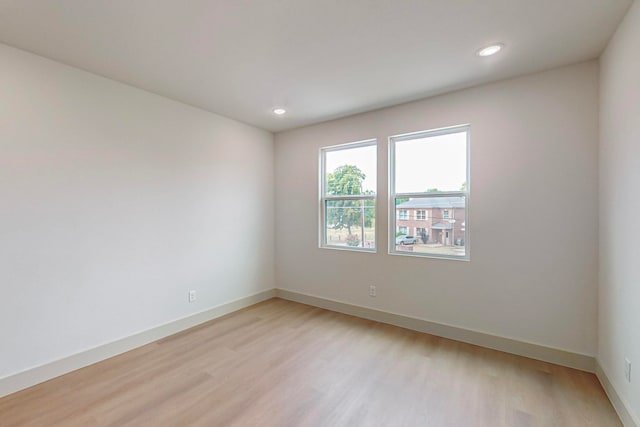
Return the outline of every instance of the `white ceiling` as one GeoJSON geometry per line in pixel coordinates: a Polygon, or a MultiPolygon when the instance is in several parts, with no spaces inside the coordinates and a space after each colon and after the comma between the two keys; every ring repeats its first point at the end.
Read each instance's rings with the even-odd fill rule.
{"type": "Polygon", "coordinates": [[[0,0],[0,41],[62,62],[195,106],[272,131],[279,131],[392,105],[482,83],[598,57],[633,0],[181,0],[0,0]],[[477,58],[476,49],[497,41],[505,43],[507,48],[495,57],[477,58]],[[283,117],[275,117],[270,110],[279,105],[290,111],[283,117]]]}

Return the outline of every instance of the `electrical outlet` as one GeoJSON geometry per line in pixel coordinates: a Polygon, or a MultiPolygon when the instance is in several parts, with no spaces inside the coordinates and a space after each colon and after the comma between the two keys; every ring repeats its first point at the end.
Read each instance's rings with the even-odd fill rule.
{"type": "Polygon", "coordinates": [[[369,296],[372,297],[376,297],[377,290],[375,285],[371,285],[369,288],[369,296]]]}
{"type": "Polygon", "coordinates": [[[625,358],[625,370],[624,372],[626,380],[630,383],[631,381],[631,363],[629,359],[627,358],[625,358]]]}
{"type": "Polygon", "coordinates": [[[190,290],[188,295],[188,299],[190,303],[194,302],[196,299],[196,290],[190,290]]]}

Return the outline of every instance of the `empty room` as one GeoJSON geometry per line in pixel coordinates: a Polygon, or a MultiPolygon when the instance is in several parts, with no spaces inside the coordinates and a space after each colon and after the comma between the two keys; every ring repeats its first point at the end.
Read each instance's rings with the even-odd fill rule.
{"type": "Polygon", "coordinates": [[[640,4],[633,0],[262,0],[132,1],[74,0],[2,0],[0,10],[0,426],[488,426],[640,426],[640,250],[634,247],[640,231],[634,219],[640,208],[640,4]]]}

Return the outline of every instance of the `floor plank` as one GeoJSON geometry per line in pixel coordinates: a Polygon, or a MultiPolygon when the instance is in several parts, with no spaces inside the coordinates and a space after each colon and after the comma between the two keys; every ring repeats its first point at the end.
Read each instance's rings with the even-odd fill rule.
{"type": "Polygon", "coordinates": [[[597,379],[593,374],[458,342],[275,298],[231,314],[107,360],[0,399],[0,426],[351,426],[595,426],[622,426],[597,379]]]}

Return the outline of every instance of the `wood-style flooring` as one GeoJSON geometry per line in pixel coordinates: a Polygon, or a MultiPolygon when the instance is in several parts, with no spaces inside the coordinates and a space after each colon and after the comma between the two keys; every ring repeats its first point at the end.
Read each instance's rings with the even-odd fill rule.
{"type": "Polygon", "coordinates": [[[622,426],[596,377],[592,374],[345,315],[275,298],[99,363],[0,399],[0,426],[414,426],[580,426],[622,426]]]}

